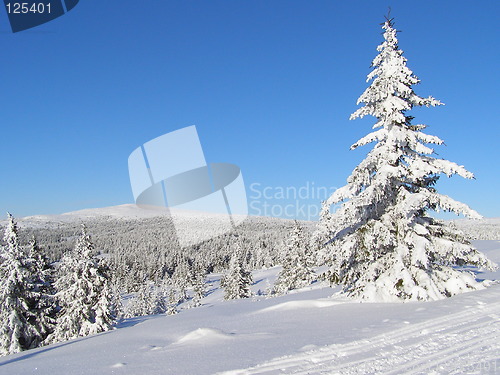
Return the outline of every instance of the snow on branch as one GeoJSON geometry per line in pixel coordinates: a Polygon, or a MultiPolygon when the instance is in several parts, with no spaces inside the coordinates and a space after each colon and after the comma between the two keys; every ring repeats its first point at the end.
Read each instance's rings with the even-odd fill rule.
{"type": "MultiPolygon", "coordinates": [[[[430,135],[420,132],[416,132],[415,134],[418,139],[423,142],[426,143],[441,145],[444,144],[444,141],[438,137],[436,136],[430,135]]],[[[426,126],[424,125],[413,125],[416,126],[426,126]]]]}
{"type": "Polygon", "coordinates": [[[358,147],[365,145],[374,141],[379,141],[385,138],[387,133],[388,132],[384,129],[380,129],[380,130],[373,132],[362,138],[352,145],[351,144],[350,150],[354,150],[358,147]]]}
{"type": "Polygon", "coordinates": [[[472,209],[467,205],[461,202],[459,202],[445,195],[435,193],[429,196],[430,203],[440,208],[445,211],[452,212],[456,213],[457,215],[462,214],[472,219],[482,219],[483,217],[479,213],[472,209]]]}

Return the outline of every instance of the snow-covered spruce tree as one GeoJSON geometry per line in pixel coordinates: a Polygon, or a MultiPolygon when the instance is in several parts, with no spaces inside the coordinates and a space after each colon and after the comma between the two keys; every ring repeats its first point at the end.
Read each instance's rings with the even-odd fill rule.
{"type": "Polygon", "coordinates": [[[29,283],[28,285],[30,292],[28,321],[35,327],[37,333],[32,339],[31,347],[38,347],[54,329],[55,325],[55,321],[56,307],[52,282],[52,268],[47,257],[43,253],[34,237],[30,241],[27,254],[27,263],[30,275],[29,283]]]}
{"type": "Polygon", "coordinates": [[[206,293],[205,274],[204,267],[200,264],[197,263],[193,265],[192,280],[191,285],[192,283],[193,294],[191,302],[191,307],[196,307],[201,306],[201,301],[204,297],[206,293]]]}
{"type": "Polygon", "coordinates": [[[95,272],[94,295],[94,301],[96,301],[93,306],[93,318],[88,325],[88,334],[93,334],[108,331],[114,325],[118,318],[121,307],[121,302],[116,294],[116,291],[110,281],[112,278],[112,271],[107,262],[106,259],[98,259],[94,258],[94,260],[97,265],[95,272]]]}
{"type": "Polygon", "coordinates": [[[178,313],[178,311],[177,307],[179,304],[179,298],[174,287],[171,287],[169,291],[168,290],[167,301],[167,307],[166,311],[167,315],[173,315],[178,313]]]}
{"type": "Polygon", "coordinates": [[[279,273],[273,289],[274,293],[279,294],[284,294],[290,290],[300,288],[311,284],[316,278],[312,265],[313,263],[309,244],[305,237],[303,229],[296,220],[289,237],[283,245],[283,270],[279,273]]]}
{"type": "Polygon", "coordinates": [[[126,314],[127,317],[141,316],[159,314],[164,313],[167,309],[163,290],[155,285],[146,282],[141,287],[127,307],[126,314]]]}
{"type": "Polygon", "coordinates": [[[192,279],[192,271],[191,266],[188,259],[182,255],[177,256],[177,263],[173,274],[171,280],[174,287],[181,303],[187,300],[188,296],[187,289],[191,285],[192,279]]]}
{"type": "Polygon", "coordinates": [[[221,283],[224,289],[224,299],[228,300],[233,299],[249,298],[251,295],[250,285],[253,283],[251,273],[245,269],[244,262],[244,254],[239,244],[237,242],[229,264],[229,269],[221,281],[221,283]]]}
{"type": "Polygon", "coordinates": [[[29,289],[30,281],[30,274],[29,269],[26,263],[26,253],[19,244],[17,224],[15,222],[12,215],[8,214],[8,223],[5,230],[4,239],[5,244],[0,254],[1,258],[0,273],[0,355],[6,355],[16,353],[30,348],[34,337],[38,335],[36,327],[29,322],[31,293],[29,289]]]}
{"type": "Polygon", "coordinates": [[[108,271],[101,261],[93,256],[94,247],[90,237],[86,232],[85,226],[82,231],[74,249],[68,253],[62,258],[55,286],[57,292],[56,297],[59,303],[60,309],[55,330],[47,339],[48,343],[63,341],[109,330],[114,323],[112,291],[108,282],[108,271]]]}
{"type": "Polygon", "coordinates": [[[351,150],[374,141],[375,146],[354,170],[344,186],[333,193],[323,204],[318,236],[324,246],[324,254],[331,259],[330,282],[342,284],[344,293],[356,298],[381,301],[400,300],[436,300],[465,291],[482,287],[471,274],[452,268],[468,264],[489,269],[495,265],[474,248],[462,233],[429,216],[427,212],[445,210],[475,218],[482,217],[466,205],[438,193],[434,187],[442,173],[449,177],[456,174],[470,180],[474,176],[462,166],[446,160],[435,158],[429,144],[442,145],[443,141],[437,137],[423,133],[424,125],[412,125],[413,118],[405,113],[414,107],[442,105],[439,101],[431,97],[425,98],[418,96],[411,87],[420,81],[406,65],[406,60],[398,46],[397,33],[392,19],[387,19],[382,25],[384,41],[377,49],[379,53],[372,63],[373,71],[367,76],[372,82],[358,100],[363,106],[352,114],[350,120],[370,115],[377,119],[375,130],[352,145],[351,150]],[[343,203],[335,213],[330,212],[331,205],[343,203]]]}
{"type": "Polygon", "coordinates": [[[117,278],[114,273],[114,270],[111,265],[109,265],[110,269],[113,269],[113,272],[110,272],[112,276],[110,282],[111,296],[112,300],[111,305],[112,306],[110,312],[114,322],[120,321],[124,316],[124,307],[121,296],[121,291],[118,285],[117,278]]]}

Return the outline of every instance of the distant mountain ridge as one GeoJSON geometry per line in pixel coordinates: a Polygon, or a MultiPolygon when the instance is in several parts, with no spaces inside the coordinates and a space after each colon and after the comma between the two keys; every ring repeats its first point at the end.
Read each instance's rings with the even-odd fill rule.
{"type": "Polygon", "coordinates": [[[465,232],[471,239],[478,240],[500,240],[500,218],[485,218],[480,220],[460,219],[451,221],[453,225],[465,232]]]}
{"type": "Polygon", "coordinates": [[[19,218],[19,222],[37,222],[50,221],[69,222],[89,218],[110,217],[131,219],[148,218],[168,215],[168,210],[163,208],[153,209],[148,209],[142,208],[134,204],[123,204],[121,205],[104,207],[100,208],[91,208],[68,212],[63,214],[43,215],[36,215],[19,218]]]}
{"type": "MultiPolygon", "coordinates": [[[[169,213],[168,209],[162,208],[142,208],[134,204],[121,204],[123,205],[84,209],[61,214],[47,215],[38,215],[16,218],[20,227],[48,227],[65,223],[72,224],[93,220],[105,219],[130,220],[148,219],[160,217],[168,217],[169,213]]],[[[449,221],[454,225],[469,235],[471,239],[492,240],[500,240],[500,217],[486,218],[480,220],[460,219],[449,221]]],[[[261,220],[288,223],[291,219],[269,217],[249,216],[250,220],[261,220]]],[[[301,222],[307,226],[312,225],[316,222],[301,222]]],[[[1,219],[0,226],[4,225],[6,221],[1,219]]]]}
{"type": "MultiPolygon", "coordinates": [[[[124,204],[120,205],[95,208],[88,208],[69,212],[61,214],[37,215],[28,216],[19,218],[20,221],[40,220],[49,220],[53,221],[58,220],[65,221],[72,218],[79,217],[94,217],[105,216],[131,218],[150,217],[155,217],[164,215],[168,215],[168,209],[160,207],[150,208],[144,208],[140,207],[135,204],[124,204]]],[[[460,219],[450,220],[458,225],[463,226],[482,224],[485,223],[493,225],[500,225],[500,217],[495,217],[491,218],[485,218],[481,220],[460,219]]],[[[282,219],[286,221],[290,219],[282,219]]]]}

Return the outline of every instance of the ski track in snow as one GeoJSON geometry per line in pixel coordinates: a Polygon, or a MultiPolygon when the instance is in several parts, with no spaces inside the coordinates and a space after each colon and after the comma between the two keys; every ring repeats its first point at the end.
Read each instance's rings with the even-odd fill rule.
{"type": "Polygon", "coordinates": [[[500,302],[486,305],[478,302],[477,306],[467,308],[466,310],[407,326],[366,340],[355,341],[347,344],[336,344],[294,355],[277,358],[265,363],[246,369],[228,371],[219,373],[225,375],[275,374],[437,374],[500,374],[500,302]]]}

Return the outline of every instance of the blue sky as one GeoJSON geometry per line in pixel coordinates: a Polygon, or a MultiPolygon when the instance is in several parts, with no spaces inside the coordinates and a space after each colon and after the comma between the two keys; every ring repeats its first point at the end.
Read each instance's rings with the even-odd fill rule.
{"type": "Polygon", "coordinates": [[[196,125],[208,162],[231,162],[241,167],[255,215],[263,201],[282,207],[297,200],[292,195],[255,198],[267,187],[268,196],[278,193],[280,188],[303,189],[306,205],[318,204],[310,187],[341,187],[354,167],[364,158],[370,146],[349,152],[349,145],[370,131],[374,119],[347,120],[356,107],[356,100],[366,87],[365,78],[382,37],[380,26],[389,4],[399,30],[399,40],[410,67],[423,82],[415,90],[422,96],[432,95],[446,103],[444,107],[414,110],[415,122],[429,124],[427,132],[445,139],[447,146],[438,148],[439,156],[464,165],[476,175],[476,181],[442,177],[437,190],[470,205],[486,217],[500,216],[498,123],[499,1],[360,1],[308,0],[104,1],[82,1],[71,12],[49,23],[27,31],[11,34],[4,8],[0,9],[0,121],[2,140],[0,212],[10,211],[16,216],[59,213],[86,208],[133,203],[127,168],[127,157],[136,147],[158,136],[189,125],[196,125]]]}

